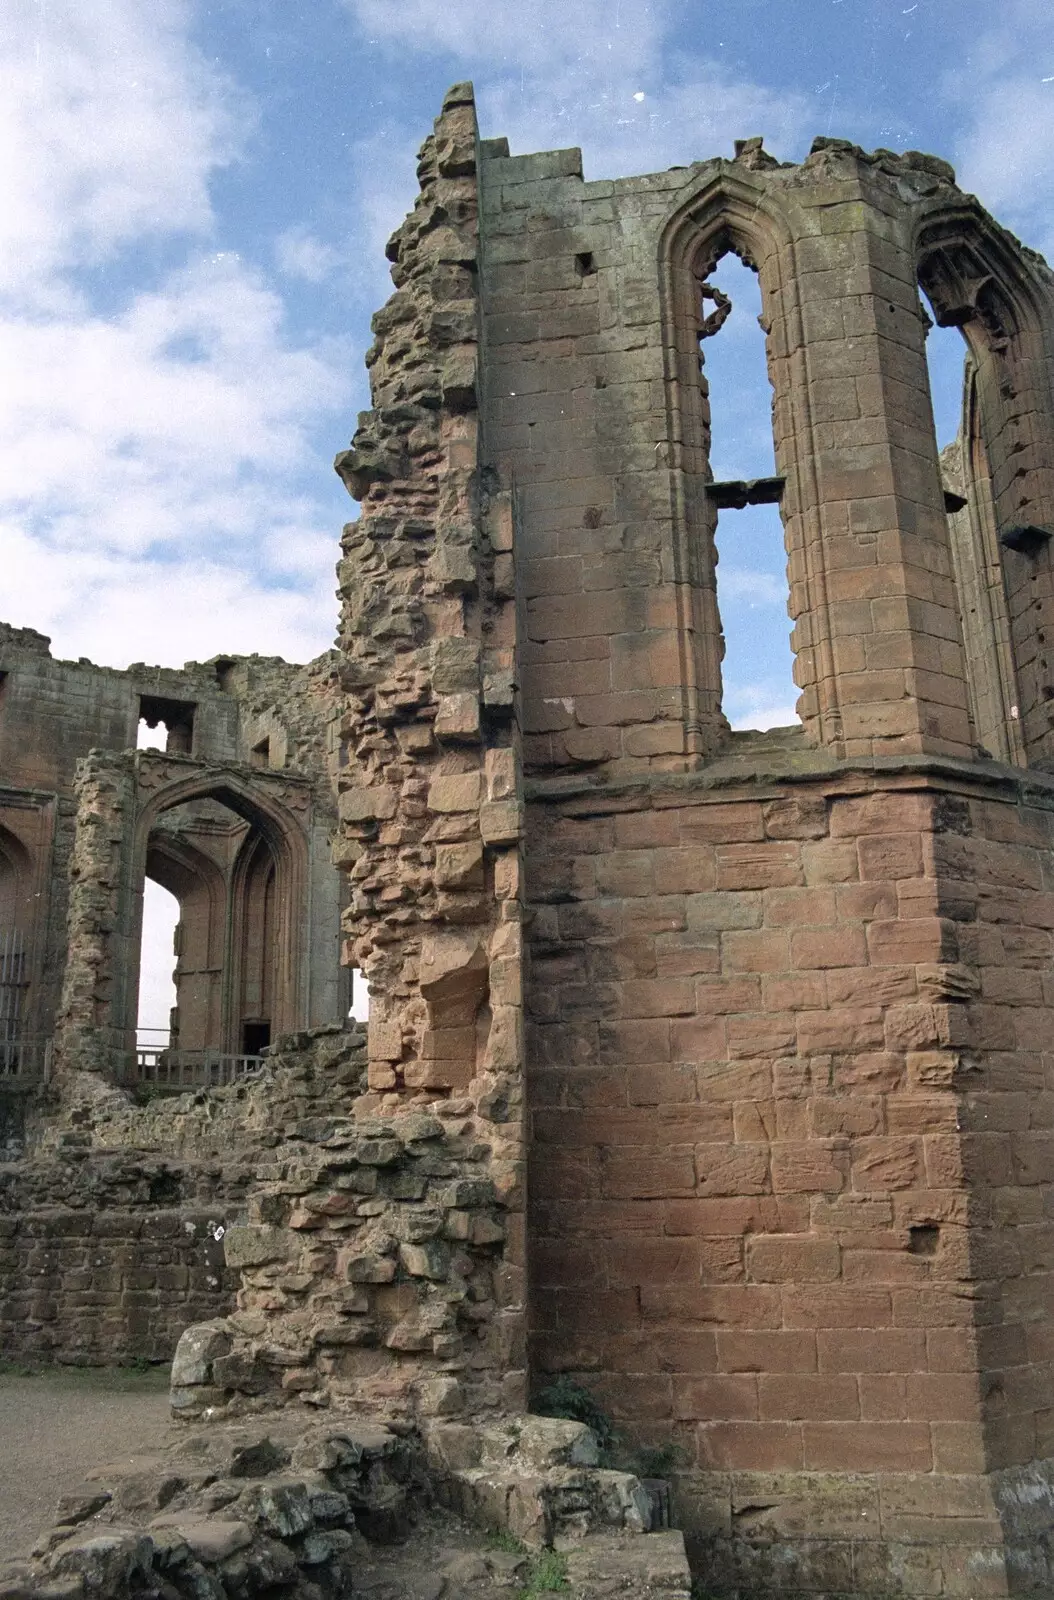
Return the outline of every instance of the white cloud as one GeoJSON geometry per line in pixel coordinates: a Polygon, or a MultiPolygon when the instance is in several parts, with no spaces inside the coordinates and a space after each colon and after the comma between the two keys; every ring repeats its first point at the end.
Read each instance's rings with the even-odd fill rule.
{"type": "Polygon", "coordinates": [[[56,550],[0,519],[0,546],[4,551],[4,615],[22,626],[33,627],[53,637],[55,654],[123,666],[134,660],[174,665],[223,653],[266,653],[304,662],[332,644],[336,609],[333,594],[333,540],[316,535],[319,553],[328,544],[328,560],[319,560],[307,583],[301,573],[297,585],[277,586],[242,553],[242,559],[211,560],[197,552],[155,562],[91,548],[56,550]]]}
{"type": "Polygon", "coordinates": [[[446,53],[521,71],[549,70],[555,65],[609,62],[623,68],[656,49],[660,40],[666,6],[659,0],[578,0],[573,9],[560,0],[457,0],[375,0],[347,0],[364,30],[372,37],[421,51],[446,53]]]}
{"type": "MultiPolygon", "coordinates": [[[[351,363],[343,347],[298,344],[287,331],[284,302],[259,269],[215,245],[217,228],[210,204],[209,179],[235,155],[253,120],[250,106],[189,43],[192,8],[183,0],[98,0],[88,8],[74,0],[14,1],[0,19],[0,445],[0,536],[5,540],[1,616],[52,634],[56,651],[122,665],[135,658],[173,663],[223,650],[281,652],[303,660],[330,644],[334,619],[335,515],[305,484],[325,473],[310,435],[321,419],[350,410],[351,363]],[[153,282],[127,248],[151,238],[182,261],[153,282]],[[96,309],[89,272],[106,267],[108,310],[96,309]]],[[[305,234],[286,238],[286,265],[298,259],[301,276],[322,270],[325,249],[305,234]]]]}
{"type": "Polygon", "coordinates": [[[745,602],[749,608],[775,605],[785,610],[788,596],[788,589],[785,577],[770,571],[727,567],[723,562],[719,565],[718,574],[719,596],[722,602],[728,600],[745,602]]]}
{"type": "Polygon", "coordinates": [[[743,684],[725,693],[724,709],[733,729],[739,731],[764,731],[779,727],[794,727],[799,721],[795,707],[795,699],[788,696],[785,685],[769,682],[743,684]]]}
{"type": "Polygon", "coordinates": [[[960,184],[977,193],[984,204],[1035,247],[1054,253],[1054,227],[1051,222],[1054,194],[1054,44],[1048,0],[1013,0],[999,12],[999,21],[972,41],[968,64],[944,78],[945,96],[961,112],[962,126],[955,153],[960,184]]]}
{"type": "Polygon", "coordinates": [[[169,544],[214,546],[217,538],[257,540],[268,527],[303,514],[273,479],[304,463],[306,424],[343,397],[343,383],[325,353],[289,347],[283,340],[281,301],[235,257],[217,257],[191,265],[157,291],[136,296],[123,314],[109,318],[0,319],[0,487],[0,507],[19,508],[25,527],[44,532],[55,545],[80,544],[86,530],[94,547],[143,552],[169,544]]]}
{"type": "Polygon", "coordinates": [[[275,256],[280,271],[287,276],[313,283],[321,283],[333,275],[341,265],[342,255],[337,249],[302,229],[291,229],[279,235],[275,242],[275,256]]]}
{"type": "Polygon", "coordinates": [[[100,260],[118,246],[144,234],[207,230],[212,217],[207,184],[213,171],[232,160],[249,125],[248,107],[231,84],[194,49],[187,38],[188,8],[183,0],[152,0],[148,7],[131,0],[47,0],[8,0],[0,15],[0,282],[0,291],[35,298],[39,290],[55,289],[51,275],[62,268],[100,260]]]}
{"type": "Polygon", "coordinates": [[[345,0],[369,36],[397,47],[450,55],[475,80],[481,125],[485,135],[506,134],[515,154],[580,144],[588,179],[641,173],[730,153],[732,137],[762,132],[775,153],[784,153],[804,133],[810,102],[798,93],[781,93],[733,76],[706,54],[673,50],[674,14],[667,0],[581,0],[571,9],[559,0],[421,0],[345,0]]]}

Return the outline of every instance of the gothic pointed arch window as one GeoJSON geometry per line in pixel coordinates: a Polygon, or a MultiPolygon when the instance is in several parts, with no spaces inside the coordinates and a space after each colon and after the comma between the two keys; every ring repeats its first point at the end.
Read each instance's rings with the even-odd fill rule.
{"type": "Polygon", "coordinates": [[[958,329],[966,343],[961,424],[954,450],[945,453],[945,487],[964,636],[971,704],[979,745],[991,755],[1014,764],[1052,765],[1054,752],[1054,399],[1049,372],[1054,353],[1054,292],[1027,253],[977,209],[932,218],[922,230],[919,245],[919,281],[939,328],[958,329]]]}
{"type": "MultiPolygon", "coordinates": [[[[785,325],[795,291],[789,226],[745,169],[722,172],[672,217],[662,244],[667,356],[667,404],[673,486],[674,557],[684,581],[685,705],[689,748],[705,756],[727,745],[731,730],[793,725],[811,717],[810,737],[829,737],[815,689],[799,674],[801,639],[787,623],[806,608],[805,589],[794,581],[792,543],[806,537],[795,495],[785,493],[786,466],[796,455],[785,325]]],[[[819,656],[814,648],[806,655],[806,670],[816,671],[819,656]]]]}
{"type": "Polygon", "coordinates": [[[705,526],[712,546],[716,610],[721,633],[721,711],[733,730],[765,730],[798,725],[788,609],[787,553],[780,510],[783,482],[776,469],[773,423],[773,391],[767,363],[760,283],[754,267],[729,248],[698,258],[693,270],[699,309],[700,416],[708,473],[705,526]]]}

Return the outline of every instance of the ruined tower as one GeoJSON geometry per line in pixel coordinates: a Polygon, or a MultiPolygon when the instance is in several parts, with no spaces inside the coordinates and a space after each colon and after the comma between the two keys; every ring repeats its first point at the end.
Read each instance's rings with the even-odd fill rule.
{"type": "Polygon", "coordinates": [[[348,956],[371,979],[370,1080],[377,1114],[445,1096],[486,1150],[507,1220],[490,1341],[463,1375],[470,1403],[511,1403],[560,1372],[590,1388],[627,1438],[676,1448],[676,1505],[714,1592],[884,1595],[1046,1593],[1054,1475],[1051,1395],[1054,1130],[1052,1027],[1054,644],[1054,277],[964,193],[943,161],[818,139],[801,165],[776,163],[753,138],[727,158],[618,182],[584,182],[577,150],[513,157],[503,139],[478,140],[470,87],[454,88],[421,155],[422,197],[389,246],[397,292],[374,320],[373,407],[337,466],[363,511],[344,536],[342,859],[352,877],[348,956]],[[778,497],[786,542],[800,728],[771,735],[732,734],[722,710],[720,593],[713,534],[723,505],[778,497]],[[699,357],[708,273],[731,250],[759,274],[773,399],[777,475],[760,485],[713,483],[699,357]],[[927,376],[922,286],[937,321],[962,328],[968,350],[964,434],[942,481],[927,376]]]}

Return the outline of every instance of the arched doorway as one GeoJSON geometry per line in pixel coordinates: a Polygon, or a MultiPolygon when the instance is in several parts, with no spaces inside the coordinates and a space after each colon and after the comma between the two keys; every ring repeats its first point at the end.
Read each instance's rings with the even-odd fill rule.
{"type": "Polygon", "coordinates": [[[31,864],[28,854],[17,838],[6,829],[0,828],[0,1073],[8,1075],[19,1072],[28,1014],[29,984],[29,952],[28,948],[30,877],[31,864]]]}
{"type": "MultiPolygon", "coordinates": [[[[304,843],[292,818],[285,817],[268,797],[258,797],[236,782],[206,785],[182,782],[154,796],[140,819],[137,858],[141,863],[139,883],[152,879],[175,897],[180,908],[174,943],[175,998],[168,1036],[153,1045],[141,1039],[137,1053],[139,1075],[183,1083],[223,1081],[250,1068],[277,1033],[301,1027],[300,1003],[303,930],[304,843]]],[[[140,981],[150,955],[140,938],[140,981]]]]}

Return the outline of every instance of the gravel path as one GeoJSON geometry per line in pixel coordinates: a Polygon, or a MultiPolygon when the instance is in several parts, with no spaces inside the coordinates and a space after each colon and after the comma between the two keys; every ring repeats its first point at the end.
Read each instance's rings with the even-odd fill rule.
{"type": "Polygon", "coordinates": [[[139,1374],[91,1370],[60,1370],[30,1377],[0,1374],[0,1560],[26,1554],[34,1541],[53,1524],[57,1499],[80,1484],[88,1470],[155,1447],[168,1432],[167,1372],[139,1374]]]}

